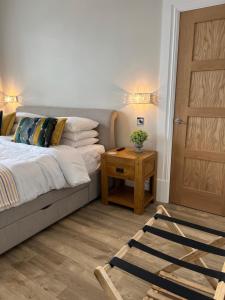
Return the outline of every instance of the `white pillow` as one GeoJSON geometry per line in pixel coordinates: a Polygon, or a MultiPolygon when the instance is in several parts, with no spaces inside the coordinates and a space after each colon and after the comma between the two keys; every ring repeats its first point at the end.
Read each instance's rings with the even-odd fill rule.
{"type": "Polygon", "coordinates": [[[65,126],[65,131],[74,132],[87,130],[91,130],[95,128],[99,125],[99,123],[93,120],[87,118],[75,117],[64,117],[68,119],[67,120],[65,126]]]}
{"type": "Polygon", "coordinates": [[[74,132],[64,131],[62,137],[63,138],[69,139],[69,140],[77,142],[78,141],[89,138],[94,138],[98,136],[98,132],[94,130],[87,130],[89,131],[84,131],[74,132]]]}
{"type": "Polygon", "coordinates": [[[96,144],[99,140],[100,139],[94,138],[89,138],[78,141],[75,142],[65,138],[62,138],[60,144],[63,145],[67,145],[72,147],[75,148],[83,147],[84,146],[96,144]]]}
{"type": "Polygon", "coordinates": [[[19,123],[21,119],[25,117],[36,118],[44,117],[45,116],[41,115],[25,112],[17,112],[16,115],[15,123],[19,123]]]}

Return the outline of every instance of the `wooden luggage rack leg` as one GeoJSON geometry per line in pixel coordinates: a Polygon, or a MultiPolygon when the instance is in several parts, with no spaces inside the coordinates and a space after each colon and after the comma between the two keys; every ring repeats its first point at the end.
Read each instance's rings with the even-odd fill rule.
{"type": "MultiPolygon", "coordinates": [[[[217,279],[204,275],[210,284],[211,288],[202,285],[173,274],[171,273],[182,267],[174,263],[169,264],[157,273],[162,278],[169,279],[171,283],[180,284],[185,288],[186,287],[205,293],[211,296],[210,299],[203,295],[204,300],[205,299],[225,300],[225,282],[223,281],[225,277],[225,262],[220,273],[222,280],[218,283],[217,279]]],[[[94,273],[96,277],[109,299],[114,300],[124,300],[116,288],[109,276],[108,273],[113,267],[109,263],[102,267],[97,267],[94,273]]],[[[197,262],[202,269],[209,269],[203,258],[208,253],[204,251],[183,245],[184,247],[189,253],[180,258],[179,260],[189,263],[193,262],[197,262]]],[[[144,300],[149,300],[153,299],[157,300],[176,299],[187,299],[184,297],[178,296],[164,289],[152,284],[151,288],[143,299],[144,300]]],[[[157,215],[163,215],[167,217],[172,218],[164,206],[161,205],[157,207],[157,213],[146,223],[144,227],[150,227],[154,224],[157,215]]],[[[171,232],[177,236],[181,236],[182,238],[187,239],[185,235],[178,225],[174,222],[171,221],[166,223],[171,232]]],[[[205,245],[211,247],[222,247],[225,243],[224,233],[223,237],[219,237],[212,242],[205,245]]],[[[117,252],[114,258],[122,259],[130,248],[130,244],[126,244],[117,252]]],[[[135,234],[131,240],[138,242],[146,232],[142,229],[135,234]]]]}

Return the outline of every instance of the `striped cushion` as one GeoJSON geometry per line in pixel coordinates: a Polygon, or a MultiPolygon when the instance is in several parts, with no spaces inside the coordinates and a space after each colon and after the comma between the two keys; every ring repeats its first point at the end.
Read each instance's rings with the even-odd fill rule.
{"type": "Polygon", "coordinates": [[[32,118],[26,117],[22,119],[21,120],[18,126],[15,134],[13,140],[14,141],[18,143],[22,143],[44,147],[49,147],[51,140],[53,132],[57,123],[57,119],[53,118],[32,118]]]}

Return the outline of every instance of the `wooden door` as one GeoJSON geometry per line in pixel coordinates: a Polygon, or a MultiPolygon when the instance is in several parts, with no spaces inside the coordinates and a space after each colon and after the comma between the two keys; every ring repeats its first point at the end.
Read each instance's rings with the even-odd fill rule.
{"type": "Polygon", "coordinates": [[[177,79],[175,113],[174,124],[173,148],[171,178],[170,201],[174,203],[201,210],[221,215],[225,215],[225,5],[221,5],[212,7],[181,13],[177,79]]]}

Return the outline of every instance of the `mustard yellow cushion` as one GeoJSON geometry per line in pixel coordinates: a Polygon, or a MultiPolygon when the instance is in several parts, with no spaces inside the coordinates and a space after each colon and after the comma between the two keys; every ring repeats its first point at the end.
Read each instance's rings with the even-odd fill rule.
{"type": "Polygon", "coordinates": [[[2,122],[1,135],[4,136],[10,135],[12,129],[15,121],[16,115],[15,111],[14,113],[12,113],[4,115],[3,116],[2,122]]]}
{"type": "Polygon", "coordinates": [[[50,145],[59,145],[62,135],[67,119],[65,118],[58,118],[57,121],[57,125],[56,123],[55,130],[53,132],[50,145]]]}

